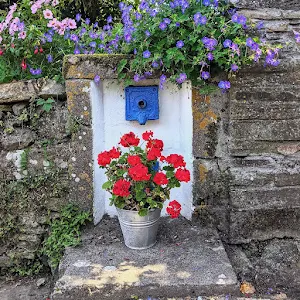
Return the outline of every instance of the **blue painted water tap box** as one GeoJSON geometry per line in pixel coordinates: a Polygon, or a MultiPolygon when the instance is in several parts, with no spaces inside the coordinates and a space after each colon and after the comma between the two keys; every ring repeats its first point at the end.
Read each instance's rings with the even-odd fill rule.
{"type": "Polygon", "coordinates": [[[129,121],[138,121],[140,125],[145,125],[148,120],[155,120],[159,119],[159,103],[158,90],[158,86],[131,86],[125,88],[126,110],[125,108],[126,120],[129,121]]]}

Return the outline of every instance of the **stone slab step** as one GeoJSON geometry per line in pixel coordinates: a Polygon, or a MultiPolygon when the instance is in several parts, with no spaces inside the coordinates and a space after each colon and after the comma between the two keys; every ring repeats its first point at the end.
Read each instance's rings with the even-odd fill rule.
{"type": "Polygon", "coordinates": [[[83,237],[83,245],[74,249],[68,249],[60,266],[60,277],[56,283],[52,300],[80,300],[84,299],[95,300],[119,300],[153,297],[151,298],[194,297],[212,295],[239,294],[238,281],[222,244],[217,233],[213,228],[196,225],[184,219],[172,220],[165,218],[161,220],[157,244],[151,249],[141,251],[128,249],[124,244],[117,219],[110,219],[106,218],[97,226],[88,230],[83,237]]]}

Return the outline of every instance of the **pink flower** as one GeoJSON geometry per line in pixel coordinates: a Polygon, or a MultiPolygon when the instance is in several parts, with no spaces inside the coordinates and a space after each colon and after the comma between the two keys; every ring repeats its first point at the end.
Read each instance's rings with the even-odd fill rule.
{"type": "Polygon", "coordinates": [[[38,8],[39,7],[35,4],[34,3],[31,7],[31,11],[33,15],[34,14],[37,12],[38,8]]]}
{"type": "Polygon", "coordinates": [[[53,0],[52,3],[53,8],[54,7],[59,4],[59,1],[57,0],[53,0]]]}
{"type": "Polygon", "coordinates": [[[58,22],[56,18],[55,18],[51,20],[50,20],[48,24],[47,23],[47,27],[52,28],[54,28],[56,26],[57,22],[58,22]]]}
{"type": "Polygon", "coordinates": [[[77,28],[76,21],[72,19],[68,19],[68,28],[71,29],[76,29],[77,28]]]}
{"type": "Polygon", "coordinates": [[[47,19],[51,19],[49,20],[53,19],[53,14],[51,10],[47,9],[43,11],[44,18],[47,19]]]}
{"type": "Polygon", "coordinates": [[[19,40],[20,39],[24,39],[23,40],[25,39],[27,34],[26,33],[25,31],[21,31],[18,35],[19,40]]]}

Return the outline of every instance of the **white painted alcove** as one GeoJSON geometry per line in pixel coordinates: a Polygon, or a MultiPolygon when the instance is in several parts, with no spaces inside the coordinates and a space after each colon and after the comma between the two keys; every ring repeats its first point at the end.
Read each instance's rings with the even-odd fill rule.
{"type": "MultiPolygon", "coordinates": [[[[165,155],[174,153],[183,155],[187,163],[187,167],[191,173],[191,181],[188,183],[183,183],[181,188],[171,190],[171,200],[175,199],[182,204],[182,215],[190,220],[193,210],[193,199],[192,195],[193,177],[193,153],[192,149],[193,131],[192,102],[192,91],[190,83],[184,84],[182,88],[178,90],[177,86],[171,83],[167,83],[163,90],[159,89],[159,100],[160,116],[159,120],[149,121],[144,126],[135,121],[125,121],[125,97],[124,86],[120,84],[117,80],[107,80],[102,81],[98,86],[92,81],[90,92],[91,93],[93,129],[93,146],[94,168],[94,219],[95,223],[99,222],[105,213],[111,216],[116,215],[115,207],[109,205],[110,194],[102,189],[102,184],[106,181],[104,170],[100,169],[97,163],[97,156],[100,152],[110,149],[119,143],[121,135],[132,131],[140,136],[145,130],[152,130],[156,138],[163,140],[165,145],[164,152],[165,155]]],[[[145,85],[158,85],[158,81],[154,80],[148,80],[136,86],[145,85]]],[[[162,213],[165,214],[165,208],[162,213]]]]}

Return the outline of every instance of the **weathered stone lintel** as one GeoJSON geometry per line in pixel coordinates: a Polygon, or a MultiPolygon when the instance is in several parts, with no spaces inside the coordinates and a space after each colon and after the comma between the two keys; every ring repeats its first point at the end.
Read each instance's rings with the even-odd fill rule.
{"type": "Polygon", "coordinates": [[[100,76],[101,79],[118,79],[117,67],[120,61],[125,58],[129,57],[125,55],[116,55],[96,54],[93,55],[69,55],[65,56],[64,61],[63,70],[64,78],[68,80],[69,79],[88,79],[93,80],[96,75],[100,76]]]}

